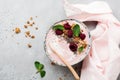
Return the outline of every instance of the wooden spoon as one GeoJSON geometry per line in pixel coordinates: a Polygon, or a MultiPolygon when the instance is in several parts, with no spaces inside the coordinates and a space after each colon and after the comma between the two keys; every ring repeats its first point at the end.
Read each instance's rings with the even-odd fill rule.
{"type": "Polygon", "coordinates": [[[75,80],[80,80],[79,76],[78,75],[71,65],[62,57],[64,56],[62,56],[57,52],[56,52],[53,48],[49,43],[49,45],[51,49],[61,60],[62,62],[63,60],[63,62],[69,69],[72,73],[75,78],[75,80]]]}

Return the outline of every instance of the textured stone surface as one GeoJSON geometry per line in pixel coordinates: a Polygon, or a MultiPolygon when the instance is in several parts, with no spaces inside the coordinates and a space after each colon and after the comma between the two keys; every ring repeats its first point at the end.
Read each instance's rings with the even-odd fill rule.
{"type": "MultiPolygon", "coordinates": [[[[47,56],[45,55],[44,46],[45,35],[50,26],[55,22],[66,18],[64,11],[63,6],[62,0],[0,0],[0,80],[59,80],[59,76],[60,77],[64,80],[74,80],[73,76],[72,75],[67,68],[55,65],[56,66],[51,65],[51,63],[47,56]],[[28,39],[27,40],[24,36],[24,33],[25,29],[23,29],[23,25],[30,17],[31,16],[33,16],[36,23],[39,29],[37,30],[39,31],[32,31],[36,36],[34,40],[28,39]],[[34,66],[34,61],[35,61],[37,60],[44,64],[47,72],[46,77],[42,79],[40,78],[39,74],[35,74],[36,72],[36,70],[34,66]],[[13,31],[12,32],[13,28],[18,27],[22,28],[22,30],[21,34],[15,35],[13,31]],[[32,48],[28,48],[26,45],[30,42],[32,44],[32,48]],[[38,16],[36,19],[35,16],[38,16]]],[[[113,10],[114,15],[120,20],[120,15],[119,17],[120,12],[118,9],[118,7],[120,2],[119,0],[113,1],[115,0],[106,0],[110,5],[113,10]]],[[[70,2],[77,3],[88,3],[94,0],[70,0],[70,2]]],[[[80,63],[77,67],[81,65],[80,63]]],[[[120,80],[120,78],[118,79],[119,80],[120,80]]]]}

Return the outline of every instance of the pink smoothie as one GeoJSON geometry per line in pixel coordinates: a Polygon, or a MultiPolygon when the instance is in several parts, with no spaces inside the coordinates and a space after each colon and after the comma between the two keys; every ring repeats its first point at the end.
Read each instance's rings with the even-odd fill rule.
{"type": "Polygon", "coordinates": [[[90,37],[90,35],[88,31],[85,27],[86,27],[84,24],[79,22],[75,20],[71,20],[70,19],[66,20],[61,22],[59,22],[54,25],[58,24],[62,24],[66,23],[66,21],[71,25],[76,24],[78,24],[83,31],[83,32],[86,36],[85,40],[83,41],[86,41],[87,45],[87,47],[80,53],[76,52],[76,54],[73,54],[75,53],[71,51],[69,47],[69,43],[62,37],[60,37],[56,35],[54,30],[51,28],[48,32],[46,36],[45,44],[46,46],[46,52],[49,58],[55,63],[59,65],[65,66],[63,62],[58,58],[56,54],[54,54],[50,47],[51,45],[52,47],[52,48],[62,56],[72,65],[73,65],[81,61],[85,58],[89,51],[91,42],[90,37]]]}

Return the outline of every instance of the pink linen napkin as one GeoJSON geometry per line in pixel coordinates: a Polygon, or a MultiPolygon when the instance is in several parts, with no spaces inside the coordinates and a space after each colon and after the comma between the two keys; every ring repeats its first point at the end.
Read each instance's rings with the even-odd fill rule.
{"type": "Polygon", "coordinates": [[[89,4],[71,4],[64,0],[65,3],[64,6],[67,17],[70,18],[76,19],[83,22],[88,21],[97,21],[98,23],[95,29],[91,31],[92,39],[92,47],[90,52],[86,58],[85,59],[83,63],[82,69],[81,72],[81,80],[116,80],[120,71],[120,51],[119,47],[120,43],[120,22],[112,15],[112,11],[106,2],[101,1],[97,1],[89,4]]]}

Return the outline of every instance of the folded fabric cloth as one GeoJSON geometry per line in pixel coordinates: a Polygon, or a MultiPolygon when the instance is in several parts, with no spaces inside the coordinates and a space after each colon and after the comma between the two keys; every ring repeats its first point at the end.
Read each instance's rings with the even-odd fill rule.
{"type": "Polygon", "coordinates": [[[120,72],[120,47],[119,49],[120,43],[120,22],[112,15],[112,11],[106,2],[102,1],[99,1],[93,2],[89,4],[71,4],[64,0],[65,4],[64,5],[65,11],[68,18],[76,19],[82,22],[89,21],[96,21],[98,22],[95,29],[91,31],[92,39],[92,47],[89,54],[88,55],[85,59],[83,63],[82,69],[81,72],[81,80],[116,80],[120,72]]]}

